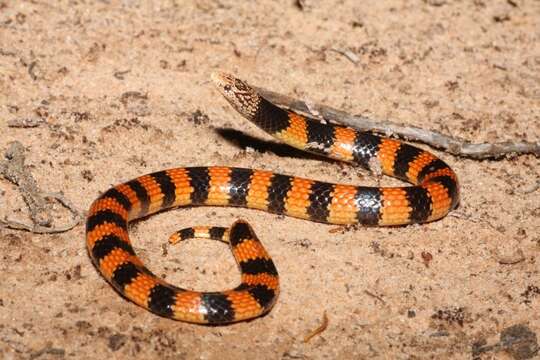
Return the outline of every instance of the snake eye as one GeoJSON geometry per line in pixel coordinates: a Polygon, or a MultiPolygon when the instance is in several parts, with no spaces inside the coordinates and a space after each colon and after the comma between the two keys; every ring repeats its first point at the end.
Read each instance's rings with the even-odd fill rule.
{"type": "Polygon", "coordinates": [[[225,85],[224,88],[225,91],[230,91],[231,90],[231,86],[229,85],[225,85]]]}

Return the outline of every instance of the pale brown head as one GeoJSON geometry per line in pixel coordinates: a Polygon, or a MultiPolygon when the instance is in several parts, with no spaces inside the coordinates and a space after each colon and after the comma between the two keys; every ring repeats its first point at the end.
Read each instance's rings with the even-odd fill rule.
{"type": "Polygon", "coordinates": [[[210,75],[212,80],[220,92],[235,109],[245,117],[250,120],[252,120],[256,114],[261,98],[254,89],[245,82],[229,74],[221,72],[215,72],[210,75]]]}

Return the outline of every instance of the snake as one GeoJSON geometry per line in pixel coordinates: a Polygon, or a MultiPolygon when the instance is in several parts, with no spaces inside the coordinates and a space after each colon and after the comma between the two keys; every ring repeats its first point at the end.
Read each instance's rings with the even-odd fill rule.
{"type": "Polygon", "coordinates": [[[86,241],[88,253],[94,265],[115,290],[132,302],[160,316],[189,323],[223,325],[255,318],[268,313],[275,303],[279,293],[279,276],[275,265],[250,225],[245,220],[238,220],[229,227],[196,226],[175,232],[170,238],[171,244],[197,237],[217,240],[227,243],[238,265],[241,275],[240,285],[229,290],[209,292],[194,291],[176,286],[153,274],[136,254],[128,234],[129,222],[167,209],[189,206],[230,206],[256,209],[322,223],[343,225],[392,226],[431,222],[447,215],[459,203],[459,186],[456,174],[445,162],[429,152],[395,139],[382,137],[371,132],[317,120],[273,104],[246,82],[226,73],[216,72],[210,76],[218,90],[236,111],[252,123],[283,143],[307,152],[350,163],[373,172],[377,172],[409,182],[411,186],[393,187],[371,187],[325,182],[255,169],[221,166],[189,167],[173,168],[144,175],[115,186],[101,194],[91,205],[86,220],[86,241]]]}

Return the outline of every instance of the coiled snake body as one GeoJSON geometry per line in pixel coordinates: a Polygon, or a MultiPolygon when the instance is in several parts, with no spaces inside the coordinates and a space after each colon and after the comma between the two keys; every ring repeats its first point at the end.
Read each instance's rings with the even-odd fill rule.
{"type": "Polygon", "coordinates": [[[270,257],[248,224],[238,220],[229,229],[200,227],[187,228],[172,235],[171,243],[193,237],[204,237],[228,242],[241,271],[241,284],[233,289],[220,292],[199,292],[187,290],[171,285],[148,270],[134,252],[128,234],[128,222],[165,209],[181,206],[205,205],[246,207],[331,224],[400,225],[433,221],[443,217],[458,204],[459,188],[456,175],[447,164],[430,153],[399,141],[380,137],[368,132],[361,132],[348,127],[326,124],[277,107],[262,97],[248,84],[227,74],[217,73],[211,76],[220,92],[239,113],[256,125],[283,142],[299,149],[356,164],[368,169],[379,168],[383,173],[413,183],[408,187],[367,187],[328,183],[260,170],[217,166],[176,168],[145,175],[111,188],[99,197],[90,207],[86,227],[87,248],[93,263],[118,292],[135,303],[159,315],[188,322],[208,324],[225,324],[260,316],[271,309],[279,293],[279,280],[277,271],[270,257]]]}

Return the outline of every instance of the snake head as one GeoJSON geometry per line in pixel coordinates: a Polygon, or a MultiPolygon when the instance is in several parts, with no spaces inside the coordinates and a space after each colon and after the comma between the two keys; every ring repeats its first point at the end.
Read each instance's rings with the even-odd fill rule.
{"type": "Polygon", "coordinates": [[[261,98],[254,89],[245,82],[229,74],[221,72],[215,72],[211,74],[211,79],[217,87],[219,91],[236,110],[249,120],[252,120],[256,115],[259,103],[261,98]]]}

